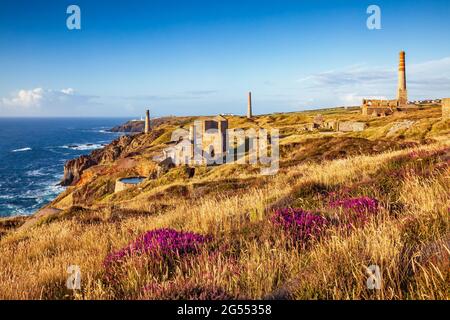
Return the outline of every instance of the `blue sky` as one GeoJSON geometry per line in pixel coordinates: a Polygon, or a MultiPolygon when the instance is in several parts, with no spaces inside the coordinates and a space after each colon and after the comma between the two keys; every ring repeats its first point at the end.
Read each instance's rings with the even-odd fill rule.
{"type": "Polygon", "coordinates": [[[255,113],[293,111],[324,107],[359,104],[362,97],[395,97],[398,51],[407,51],[407,71],[410,99],[450,97],[450,5],[448,1],[410,1],[318,0],[298,1],[270,0],[210,1],[197,0],[125,1],[1,0],[0,5],[0,116],[140,116],[148,106],[156,116],[169,115],[244,113],[246,108],[246,92],[252,90],[255,113]],[[66,26],[66,9],[71,3],[81,7],[81,30],[68,30],[66,26]],[[367,7],[372,4],[380,5],[382,30],[370,30],[366,28],[367,7]]]}

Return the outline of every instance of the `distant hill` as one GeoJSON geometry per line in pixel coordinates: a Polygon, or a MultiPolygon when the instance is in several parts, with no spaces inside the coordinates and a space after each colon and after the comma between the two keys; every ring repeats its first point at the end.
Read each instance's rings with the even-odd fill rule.
{"type": "MultiPolygon", "coordinates": [[[[107,131],[114,132],[135,133],[139,133],[144,132],[145,122],[142,120],[131,120],[121,125],[115,126],[107,131]]],[[[163,124],[167,123],[171,123],[181,121],[184,119],[191,119],[191,117],[184,117],[166,116],[168,117],[163,117],[151,119],[150,123],[152,127],[157,127],[163,124]]]]}
{"type": "Polygon", "coordinates": [[[113,132],[123,132],[132,133],[143,132],[144,130],[144,125],[145,125],[144,121],[136,120],[132,120],[120,125],[116,126],[108,130],[108,131],[113,132]]]}

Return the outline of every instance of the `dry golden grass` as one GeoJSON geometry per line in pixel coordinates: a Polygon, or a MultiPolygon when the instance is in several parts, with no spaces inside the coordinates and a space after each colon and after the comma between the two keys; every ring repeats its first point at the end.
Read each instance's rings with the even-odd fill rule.
{"type": "MultiPolygon", "coordinates": [[[[258,299],[263,297],[310,299],[448,299],[449,281],[449,238],[448,209],[450,205],[449,194],[448,171],[428,178],[412,176],[403,181],[398,201],[404,206],[395,218],[386,209],[365,228],[356,230],[349,237],[335,230],[309,250],[300,250],[291,244],[291,240],[268,222],[271,207],[288,205],[295,197],[292,192],[305,183],[313,183],[331,186],[347,185],[368,178],[397,157],[406,155],[412,150],[403,150],[372,156],[362,156],[328,162],[295,166],[267,180],[263,187],[253,188],[236,195],[217,195],[197,201],[185,201],[173,200],[173,209],[161,214],[130,216],[115,222],[108,222],[111,212],[105,209],[96,213],[98,219],[91,223],[74,219],[63,219],[39,225],[33,228],[9,233],[0,240],[0,297],[4,299],[30,299],[63,298],[94,299],[171,297],[175,288],[203,288],[214,293],[219,288],[230,297],[242,297],[258,299]],[[168,227],[213,235],[219,249],[204,249],[197,256],[182,260],[169,272],[161,265],[161,274],[129,268],[118,291],[103,280],[103,260],[110,251],[124,246],[146,230],[168,227]],[[367,291],[364,266],[379,264],[383,275],[383,289],[376,292],[367,291]],[[79,265],[82,272],[82,290],[74,294],[65,289],[68,265],[79,265]],[[142,288],[151,283],[160,285],[156,291],[145,293],[142,288]]],[[[146,211],[148,205],[143,201],[124,201],[121,206],[128,209],[146,211]]],[[[431,145],[416,149],[430,151],[442,149],[443,145],[431,145]]]]}
{"type": "MultiPolygon", "coordinates": [[[[364,138],[375,141],[385,137],[393,122],[412,118],[418,125],[401,133],[409,141],[419,142],[432,137],[436,142],[394,151],[388,149],[378,154],[354,155],[336,160],[301,161],[281,168],[277,175],[270,177],[259,176],[259,169],[247,166],[227,165],[209,168],[198,168],[194,177],[188,180],[176,169],[160,179],[148,182],[139,189],[133,189],[117,194],[108,193],[92,200],[92,204],[83,208],[73,207],[53,216],[39,219],[34,226],[26,228],[2,227],[3,235],[0,239],[0,299],[180,299],[208,298],[213,299],[237,298],[342,299],[449,299],[450,287],[450,240],[449,225],[450,189],[448,160],[450,127],[438,117],[438,110],[432,109],[409,115],[398,114],[389,118],[369,119],[369,129],[362,133],[348,134],[342,136],[364,138]],[[327,206],[327,193],[333,191],[341,192],[348,189],[355,196],[369,196],[379,200],[382,208],[368,224],[349,233],[337,228],[330,228],[324,237],[305,247],[295,243],[290,235],[272,225],[269,219],[274,209],[293,206],[317,210],[326,216],[334,216],[327,206]],[[106,281],[104,259],[109,253],[125,246],[147,230],[171,228],[211,235],[213,240],[196,254],[177,258],[169,263],[154,261],[147,257],[129,261],[117,270],[116,281],[106,281]],[[79,265],[82,275],[82,289],[74,292],[66,289],[67,269],[71,265],[79,265]],[[368,291],[366,267],[370,265],[378,265],[382,273],[382,290],[368,291]],[[411,152],[425,154],[415,159],[410,156],[411,152]]],[[[243,117],[231,117],[229,127],[278,127],[287,134],[280,141],[285,146],[323,137],[321,133],[305,134],[297,129],[320,112],[327,119],[362,120],[357,110],[330,109],[325,111],[259,116],[250,122],[243,117]]],[[[94,194],[110,182],[107,177],[94,178],[92,186],[85,187],[86,193],[94,194]]],[[[167,124],[167,130],[186,124],[190,119],[167,124]]],[[[153,144],[158,145],[169,138],[168,130],[153,144]]],[[[145,164],[147,160],[137,158],[139,164],[145,164]]],[[[149,169],[143,165],[140,171],[149,169]]]]}

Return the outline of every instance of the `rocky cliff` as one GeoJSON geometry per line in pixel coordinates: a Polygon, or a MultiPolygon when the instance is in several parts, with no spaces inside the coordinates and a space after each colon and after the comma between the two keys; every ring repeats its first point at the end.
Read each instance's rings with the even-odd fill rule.
{"type": "Polygon", "coordinates": [[[60,183],[63,186],[68,186],[76,184],[80,179],[83,171],[95,165],[114,161],[120,157],[125,149],[128,147],[133,139],[131,136],[122,136],[103,148],[93,151],[88,155],[83,155],[77,158],[67,161],[64,167],[64,175],[60,183]]]}
{"type": "Polygon", "coordinates": [[[135,133],[139,133],[144,131],[144,121],[129,121],[124,124],[114,127],[108,131],[112,132],[120,132],[135,133]]]}
{"type": "Polygon", "coordinates": [[[161,135],[165,131],[160,129],[154,129],[148,134],[139,134],[122,136],[104,147],[105,148],[94,150],[88,155],[84,155],[74,159],[67,161],[64,167],[64,175],[59,185],[66,186],[75,185],[80,179],[85,170],[96,165],[109,164],[117,160],[138,155],[145,155],[147,152],[154,153],[152,150],[148,150],[151,143],[161,135]]]}
{"type": "MultiPolygon", "coordinates": [[[[109,130],[111,132],[117,132],[136,133],[140,133],[144,131],[144,125],[145,127],[144,121],[131,120],[121,125],[116,126],[109,130]]],[[[156,128],[164,124],[171,125],[175,124],[179,124],[193,120],[191,117],[182,117],[166,116],[168,117],[163,117],[151,119],[150,124],[151,128],[156,128]]]]}

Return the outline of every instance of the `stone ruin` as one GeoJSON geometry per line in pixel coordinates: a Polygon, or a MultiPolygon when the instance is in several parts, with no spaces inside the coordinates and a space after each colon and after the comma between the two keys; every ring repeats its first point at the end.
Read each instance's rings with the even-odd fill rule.
{"type": "Polygon", "coordinates": [[[366,123],[362,122],[350,121],[338,121],[337,123],[337,127],[336,131],[343,132],[361,132],[365,130],[366,128],[366,123]]]}
{"type": "Polygon", "coordinates": [[[207,163],[207,159],[212,159],[224,157],[228,149],[226,136],[228,128],[228,121],[224,116],[220,116],[204,118],[198,121],[189,127],[189,131],[181,129],[174,133],[170,142],[168,143],[169,147],[164,150],[161,160],[173,159],[175,165],[185,164],[188,165],[199,165],[207,163]]]}
{"type": "Polygon", "coordinates": [[[443,98],[441,102],[442,106],[442,119],[445,120],[449,120],[450,118],[450,98],[443,98]]]}
{"type": "Polygon", "coordinates": [[[319,129],[325,130],[329,130],[339,132],[357,132],[364,131],[366,127],[366,122],[348,121],[341,121],[335,120],[325,121],[322,115],[320,114],[315,116],[312,123],[309,123],[303,126],[303,130],[308,131],[321,130],[319,129]]]}
{"type": "Polygon", "coordinates": [[[399,108],[399,104],[398,100],[384,100],[368,99],[364,99],[362,106],[362,115],[367,116],[385,116],[393,114],[396,109],[399,108]]]}
{"type": "Polygon", "coordinates": [[[368,99],[364,99],[361,107],[362,115],[367,116],[385,116],[393,114],[395,112],[405,112],[419,109],[416,105],[408,103],[406,75],[405,51],[400,52],[398,74],[398,78],[397,99],[391,100],[368,99]]]}

